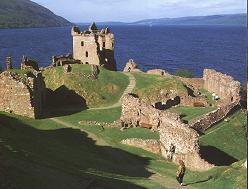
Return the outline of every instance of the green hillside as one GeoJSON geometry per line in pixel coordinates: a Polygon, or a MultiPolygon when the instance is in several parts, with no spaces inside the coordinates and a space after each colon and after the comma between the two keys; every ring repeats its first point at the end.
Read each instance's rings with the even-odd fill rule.
{"type": "MultiPolygon", "coordinates": [[[[120,141],[128,138],[159,139],[159,134],[143,128],[132,128],[122,131],[117,127],[108,127],[100,122],[112,122],[118,120],[121,115],[121,107],[110,107],[118,101],[128,84],[128,77],[122,73],[101,69],[97,80],[88,79],[84,76],[91,73],[89,65],[73,65],[71,73],[64,73],[61,67],[48,69],[43,72],[47,86],[52,90],[58,89],[61,85],[81,93],[90,102],[89,106],[96,106],[100,109],[89,109],[56,117],[36,120],[12,114],[0,112],[0,188],[7,189],[114,189],[168,189],[180,187],[175,178],[177,166],[160,156],[141,149],[121,144],[120,141]],[[94,102],[94,98],[101,99],[94,102]],[[108,108],[101,107],[107,104],[108,108]]],[[[187,170],[184,181],[187,185],[186,189],[246,189],[247,174],[246,169],[242,166],[246,158],[247,148],[247,113],[238,110],[228,117],[228,121],[222,121],[207,131],[200,138],[201,149],[209,149],[207,154],[201,151],[203,158],[211,162],[222,163],[209,171],[199,172],[187,170]]],[[[181,84],[167,79],[163,80],[161,76],[153,76],[142,74],[135,74],[137,84],[134,92],[138,92],[142,95],[152,94],[151,90],[156,92],[156,88],[176,86],[178,90],[184,90],[181,84]],[[155,80],[156,84],[152,85],[155,80]]],[[[184,119],[189,121],[213,109],[177,107],[173,109],[186,115],[184,119]]]]}
{"type": "MultiPolygon", "coordinates": [[[[75,91],[78,97],[82,97],[86,102],[87,107],[93,107],[106,106],[118,101],[126,87],[128,86],[129,82],[127,76],[121,73],[110,71],[100,67],[100,73],[97,80],[87,78],[87,75],[91,74],[91,66],[87,65],[72,65],[72,69],[71,73],[64,73],[62,67],[57,67],[45,70],[43,73],[43,75],[45,78],[46,87],[53,91],[58,91],[60,96],[71,90],[75,91]]],[[[70,100],[66,97],[65,101],[70,100]]],[[[75,94],[73,97],[75,98],[75,94]]]]}
{"type": "Polygon", "coordinates": [[[1,0],[0,3],[0,28],[14,28],[35,27],[54,27],[67,26],[71,25],[71,23],[65,19],[61,17],[56,15],[52,12],[46,8],[35,3],[29,0],[1,0]]]}

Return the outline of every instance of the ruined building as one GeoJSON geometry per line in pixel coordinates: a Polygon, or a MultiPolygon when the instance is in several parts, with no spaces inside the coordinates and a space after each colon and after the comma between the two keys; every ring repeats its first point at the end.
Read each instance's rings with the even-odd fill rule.
{"type": "Polygon", "coordinates": [[[39,67],[37,62],[34,60],[27,58],[29,57],[23,56],[21,62],[21,69],[24,70],[28,70],[32,69],[38,71],[39,71],[39,67]]]}
{"type": "Polygon", "coordinates": [[[131,145],[132,146],[141,147],[146,150],[162,155],[163,157],[173,162],[177,163],[179,159],[184,160],[187,167],[191,168],[193,170],[207,170],[215,166],[211,164],[202,159],[200,152],[199,139],[198,133],[187,124],[183,123],[180,118],[179,114],[168,111],[162,111],[157,109],[150,105],[148,105],[143,102],[138,98],[131,95],[127,95],[123,97],[122,110],[122,114],[120,119],[123,125],[126,126],[141,127],[150,128],[155,131],[158,131],[160,136],[160,140],[156,142],[157,141],[151,141],[131,139],[122,141],[123,144],[131,145]]]}
{"type": "Polygon", "coordinates": [[[32,118],[38,118],[42,116],[44,106],[45,96],[45,85],[41,73],[37,72],[31,73],[33,72],[28,72],[22,75],[10,71],[6,71],[0,74],[0,111],[3,111],[32,118]]]}
{"type": "Polygon", "coordinates": [[[89,28],[87,31],[81,32],[79,28],[77,27],[73,27],[71,32],[73,39],[73,58],[76,60],[80,60],[82,64],[90,64],[103,66],[108,69],[112,70],[116,70],[116,64],[114,56],[114,34],[110,32],[109,28],[98,30],[98,29],[95,23],[93,23],[89,28]]]}

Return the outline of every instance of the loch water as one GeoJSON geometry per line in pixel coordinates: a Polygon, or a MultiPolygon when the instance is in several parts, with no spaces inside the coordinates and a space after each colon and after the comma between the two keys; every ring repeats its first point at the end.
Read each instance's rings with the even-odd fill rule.
{"type": "MultiPolygon", "coordinates": [[[[242,82],[246,82],[247,44],[247,30],[245,27],[233,26],[130,26],[125,25],[121,26],[109,26],[115,35],[115,53],[118,70],[122,70],[128,59],[134,59],[143,71],[156,68],[164,69],[172,73],[179,69],[190,69],[196,77],[201,77],[204,68],[211,68],[230,75],[242,82]]],[[[59,28],[40,28],[18,29],[0,29],[0,63],[4,63],[6,56],[12,56],[15,68],[19,66],[22,55],[25,55],[38,61],[40,66],[44,67],[51,64],[51,56],[65,54],[72,52],[72,48],[71,27],[63,27],[59,28]]],[[[86,29],[86,26],[81,26],[82,29],[86,29]]]]}

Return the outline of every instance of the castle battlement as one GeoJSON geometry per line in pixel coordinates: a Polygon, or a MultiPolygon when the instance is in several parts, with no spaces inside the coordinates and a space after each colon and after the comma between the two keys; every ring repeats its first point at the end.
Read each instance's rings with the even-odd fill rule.
{"type": "Polygon", "coordinates": [[[90,64],[103,66],[111,70],[116,70],[116,65],[114,55],[114,34],[112,33],[111,32],[109,28],[107,28],[100,30],[97,27],[95,23],[92,23],[89,28],[88,30],[82,32],[79,27],[75,26],[71,29],[71,34],[73,38],[73,58],[77,60],[80,60],[82,64],[90,64]]]}

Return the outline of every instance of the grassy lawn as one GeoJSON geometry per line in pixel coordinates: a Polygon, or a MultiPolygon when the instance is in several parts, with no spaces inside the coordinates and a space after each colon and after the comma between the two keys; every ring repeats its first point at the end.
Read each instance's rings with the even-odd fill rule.
{"type": "Polygon", "coordinates": [[[201,136],[200,141],[201,145],[205,146],[210,145],[222,150],[222,151],[239,160],[245,159],[247,155],[247,138],[246,134],[247,130],[247,113],[238,112],[236,113],[230,117],[230,121],[228,122],[224,122],[224,121],[216,125],[212,128],[206,131],[205,135],[201,136]]]}
{"type": "Polygon", "coordinates": [[[134,73],[134,75],[136,79],[136,86],[134,90],[134,93],[138,95],[141,98],[147,101],[148,102],[157,102],[161,101],[160,93],[162,89],[167,91],[174,90],[178,91],[180,93],[186,93],[187,91],[182,82],[173,78],[155,75],[151,75],[143,73],[134,73]]]}
{"type": "Polygon", "coordinates": [[[174,107],[170,109],[173,111],[175,111],[183,115],[182,119],[186,121],[190,121],[196,118],[209,112],[210,112],[216,108],[210,107],[205,108],[197,107],[187,107],[177,106],[179,107],[174,107]]]}
{"type": "Polygon", "coordinates": [[[91,74],[91,65],[72,65],[72,72],[68,74],[63,73],[63,67],[57,67],[50,69],[44,70],[43,74],[45,78],[46,87],[54,91],[62,86],[64,86],[70,90],[74,91],[85,99],[88,107],[94,107],[105,106],[113,104],[117,102],[128,85],[129,83],[128,77],[122,73],[110,71],[100,67],[100,73],[97,80],[89,79],[83,75],[91,74]]]}
{"type": "MultiPolygon", "coordinates": [[[[111,122],[119,118],[120,114],[120,108],[105,110],[90,110],[81,112],[71,115],[59,117],[59,119],[81,127],[85,132],[80,131],[76,129],[64,128],[48,119],[36,120],[25,118],[4,113],[0,113],[0,145],[2,168],[4,175],[4,183],[0,183],[6,188],[13,188],[24,189],[32,187],[33,189],[40,188],[68,188],[75,189],[80,188],[89,182],[94,179],[93,186],[101,186],[104,188],[135,188],[142,188],[162,189],[158,181],[147,179],[155,172],[159,173],[165,181],[174,180],[176,168],[175,164],[166,161],[161,157],[138,148],[126,146],[119,143],[122,139],[130,138],[159,139],[158,134],[145,129],[137,128],[121,131],[117,128],[104,128],[104,132],[100,126],[82,126],[77,123],[82,120],[94,120],[107,122],[111,122]],[[99,146],[95,144],[95,141],[88,137],[88,133],[92,133],[107,142],[110,146],[99,146]]],[[[208,131],[208,134],[201,137],[201,145],[213,145],[240,160],[246,158],[246,139],[244,135],[244,125],[246,118],[246,114],[239,112],[232,116],[228,123],[223,122],[208,131]]],[[[241,167],[243,160],[230,166],[223,166],[217,167],[209,171],[200,173],[187,170],[185,178],[185,182],[198,189],[206,189],[210,188],[217,189],[246,189],[246,170],[241,167]],[[206,181],[209,176],[211,176],[210,180],[206,181]]]]}
{"type": "Polygon", "coordinates": [[[121,115],[121,107],[117,107],[117,108],[101,110],[87,110],[76,113],[72,115],[64,116],[60,117],[59,119],[60,119],[73,124],[78,124],[78,122],[83,120],[90,121],[107,122],[111,122],[115,121],[119,119],[121,115]]]}
{"type": "MultiPolygon", "coordinates": [[[[89,138],[87,134],[76,129],[64,128],[53,130],[40,130],[40,125],[37,127],[36,121],[14,116],[9,116],[5,114],[0,114],[0,146],[1,154],[0,158],[1,166],[1,178],[5,179],[0,181],[0,188],[12,188],[25,189],[30,187],[43,189],[45,188],[52,189],[57,188],[68,189],[81,188],[91,180],[94,179],[93,187],[114,188],[135,188],[139,189],[148,188],[161,188],[157,183],[147,179],[152,173],[145,168],[149,165],[149,158],[145,157],[141,157],[127,151],[113,147],[107,146],[97,146],[93,140],[89,138]]],[[[49,125],[53,128],[58,126],[48,120],[39,120],[49,125]]]]}

